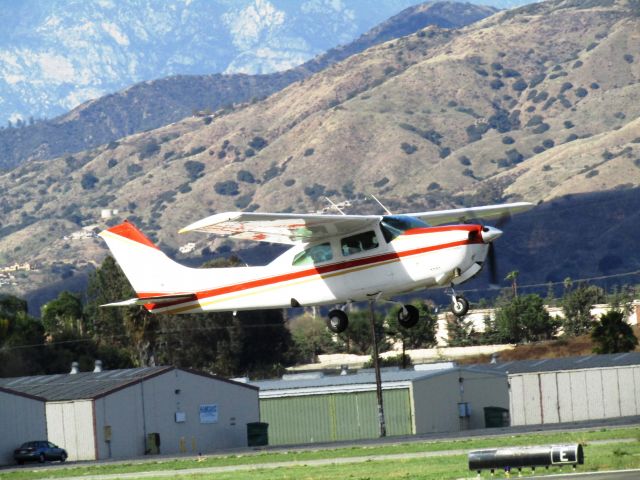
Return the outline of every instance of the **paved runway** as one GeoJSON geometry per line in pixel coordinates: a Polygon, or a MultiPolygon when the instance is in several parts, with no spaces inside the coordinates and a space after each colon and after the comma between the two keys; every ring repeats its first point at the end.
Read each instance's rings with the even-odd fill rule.
{"type": "MultiPolygon", "coordinates": [[[[632,470],[612,471],[599,472],[573,473],[553,475],[521,477],[521,478],[532,479],[576,480],[637,480],[640,476],[640,469],[636,469],[632,470]]],[[[518,478],[516,476],[512,474],[512,478],[518,478]]]]}

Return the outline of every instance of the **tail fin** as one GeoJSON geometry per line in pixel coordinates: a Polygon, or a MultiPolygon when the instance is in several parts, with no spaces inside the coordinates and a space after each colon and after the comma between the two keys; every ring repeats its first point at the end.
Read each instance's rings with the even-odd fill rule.
{"type": "Polygon", "coordinates": [[[182,294],[186,293],[180,290],[180,279],[186,277],[190,269],[175,262],[168,257],[147,237],[130,222],[127,221],[103,231],[99,234],[106,242],[111,252],[129,280],[138,297],[143,298],[182,294]]]}

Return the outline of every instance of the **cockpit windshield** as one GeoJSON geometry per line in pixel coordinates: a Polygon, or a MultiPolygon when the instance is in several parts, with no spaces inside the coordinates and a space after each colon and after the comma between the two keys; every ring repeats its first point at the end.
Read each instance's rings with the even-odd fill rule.
{"type": "Polygon", "coordinates": [[[426,228],[430,226],[429,224],[418,218],[409,216],[397,215],[383,217],[380,224],[383,235],[386,241],[390,242],[397,237],[405,232],[405,231],[417,228],[426,228]]]}

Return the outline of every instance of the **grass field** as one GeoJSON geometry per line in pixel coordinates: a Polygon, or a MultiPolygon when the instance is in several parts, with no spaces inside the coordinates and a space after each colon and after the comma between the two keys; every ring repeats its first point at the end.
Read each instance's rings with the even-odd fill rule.
{"type": "MultiPolygon", "coordinates": [[[[0,473],[0,480],[83,477],[99,475],[111,475],[118,476],[127,474],[127,478],[138,478],[135,474],[145,472],[144,478],[169,478],[173,477],[203,479],[207,478],[226,479],[298,479],[321,480],[347,479],[362,480],[387,479],[445,479],[476,478],[475,472],[468,472],[466,451],[475,449],[508,446],[563,443],[583,443],[585,450],[585,464],[580,471],[640,468],[640,428],[635,428],[607,429],[562,433],[547,433],[505,436],[490,438],[416,442],[385,445],[358,446],[330,449],[253,452],[241,455],[229,455],[211,456],[197,463],[193,458],[136,461],[114,464],[87,464],[57,468],[26,467],[12,472],[0,473]],[[243,470],[225,471],[220,467],[236,467],[243,470]],[[315,464],[335,460],[343,463],[315,464]],[[401,458],[405,454],[413,454],[413,458],[401,458]],[[618,442],[626,439],[635,439],[631,442],[618,442]],[[432,457],[430,452],[442,452],[432,457]],[[611,443],[596,443],[603,441],[611,443]]],[[[550,469],[548,473],[557,473],[559,469],[550,469]]],[[[544,470],[538,469],[537,474],[542,474],[544,470]]],[[[490,474],[486,473],[482,476],[488,478],[490,474]]]]}

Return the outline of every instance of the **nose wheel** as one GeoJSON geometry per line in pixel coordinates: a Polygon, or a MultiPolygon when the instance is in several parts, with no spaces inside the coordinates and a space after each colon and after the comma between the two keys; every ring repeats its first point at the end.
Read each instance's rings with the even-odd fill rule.
{"type": "Polygon", "coordinates": [[[449,291],[444,292],[450,294],[451,298],[451,303],[450,307],[451,311],[454,315],[458,317],[462,317],[467,314],[469,308],[469,304],[468,300],[461,295],[456,294],[452,287],[449,291]]]}

